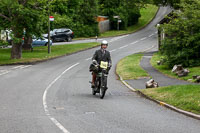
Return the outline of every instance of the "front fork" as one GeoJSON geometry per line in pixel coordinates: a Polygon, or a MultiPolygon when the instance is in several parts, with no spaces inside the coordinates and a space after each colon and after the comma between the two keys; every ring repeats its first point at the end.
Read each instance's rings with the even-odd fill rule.
{"type": "Polygon", "coordinates": [[[103,73],[102,72],[101,83],[101,87],[105,89],[107,89],[107,74],[103,73]]]}

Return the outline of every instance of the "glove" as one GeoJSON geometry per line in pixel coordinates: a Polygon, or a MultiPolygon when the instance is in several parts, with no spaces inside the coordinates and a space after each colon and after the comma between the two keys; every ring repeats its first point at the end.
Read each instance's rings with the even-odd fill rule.
{"type": "Polygon", "coordinates": [[[98,64],[96,60],[94,60],[91,62],[95,65],[97,65],[98,64]]]}
{"type": "Polygon", "coordinates": [[[108,67],[111,68],[112,66],[111,62],[110,64],[109,62],[108,67]]]}

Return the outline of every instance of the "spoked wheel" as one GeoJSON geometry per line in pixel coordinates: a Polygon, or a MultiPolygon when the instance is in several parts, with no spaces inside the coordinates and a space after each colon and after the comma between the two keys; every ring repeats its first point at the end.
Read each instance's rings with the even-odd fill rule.
{"type": "Polygon", "coordinates": [[[95,95],[96,95],[96,93],[95,88],[92,88],[92,94],[95,95]]]}
{"type": "Polygon", "coordinates": [[[106,90],[103,88],[101,88],[100,91],[100,98],[103,99],[105,95],[106,90]]]}
{"type": "Polygon", "coordinates": [[[95,95],[96,95],[97,92],[98,94],[98,89],[100,86],[99,87],[100,84],[99,79],[96,79],[95,83],[95,87],[93,88],[92,89],[92,94],[95,95]]]}

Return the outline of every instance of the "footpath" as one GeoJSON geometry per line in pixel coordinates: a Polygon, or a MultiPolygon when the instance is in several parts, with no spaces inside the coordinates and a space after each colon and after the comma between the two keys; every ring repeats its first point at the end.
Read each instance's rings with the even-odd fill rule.
{"type": "MultiPolygon", "coordinates": [[[[144,70],[148,72],[151,77],[157,82],[160,87],[164,86],[177,85],[196,84],[185,81],[177,79],[171,78],[163,74],[151,66],[150,61],[150,60],[152,57],[154,52],[146,52],[148,53],[143,53],[144,55],[140,63],[140,65],[144,70]]],[[[145,84],[149,79],[150,78],[139,78],[141,79],[133,80],[126,80],[120,79],[128,88],[136,92],[144,97],[157,103],[161,105],[162,106],[166,107],[175,111],[183,114],[194,118],[200,120],[200,115],[196,115],[196,114],[179,109],[166,103],[156,100],[153,99],[144,94],[139,90],[142,89],[146,89],[145,84]]]]}

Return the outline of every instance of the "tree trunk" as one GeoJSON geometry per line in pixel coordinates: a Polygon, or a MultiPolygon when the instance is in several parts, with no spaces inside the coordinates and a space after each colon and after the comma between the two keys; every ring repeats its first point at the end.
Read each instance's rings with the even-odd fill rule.
{"type": "Polygon", "coordinates": [[[16,43],[12,43],[11,55],[11,59],[20,59],[22,56],[22,44],[20,43],[14,44],[16,43]]]}
{"type": "Polygon", "coordinates": [[[25,37],[24,42],[23,46],[22,44],[23,49],[27,50],[31,50],[32,48],[32,37],[28,36],[29,37],[25,37]]]}

